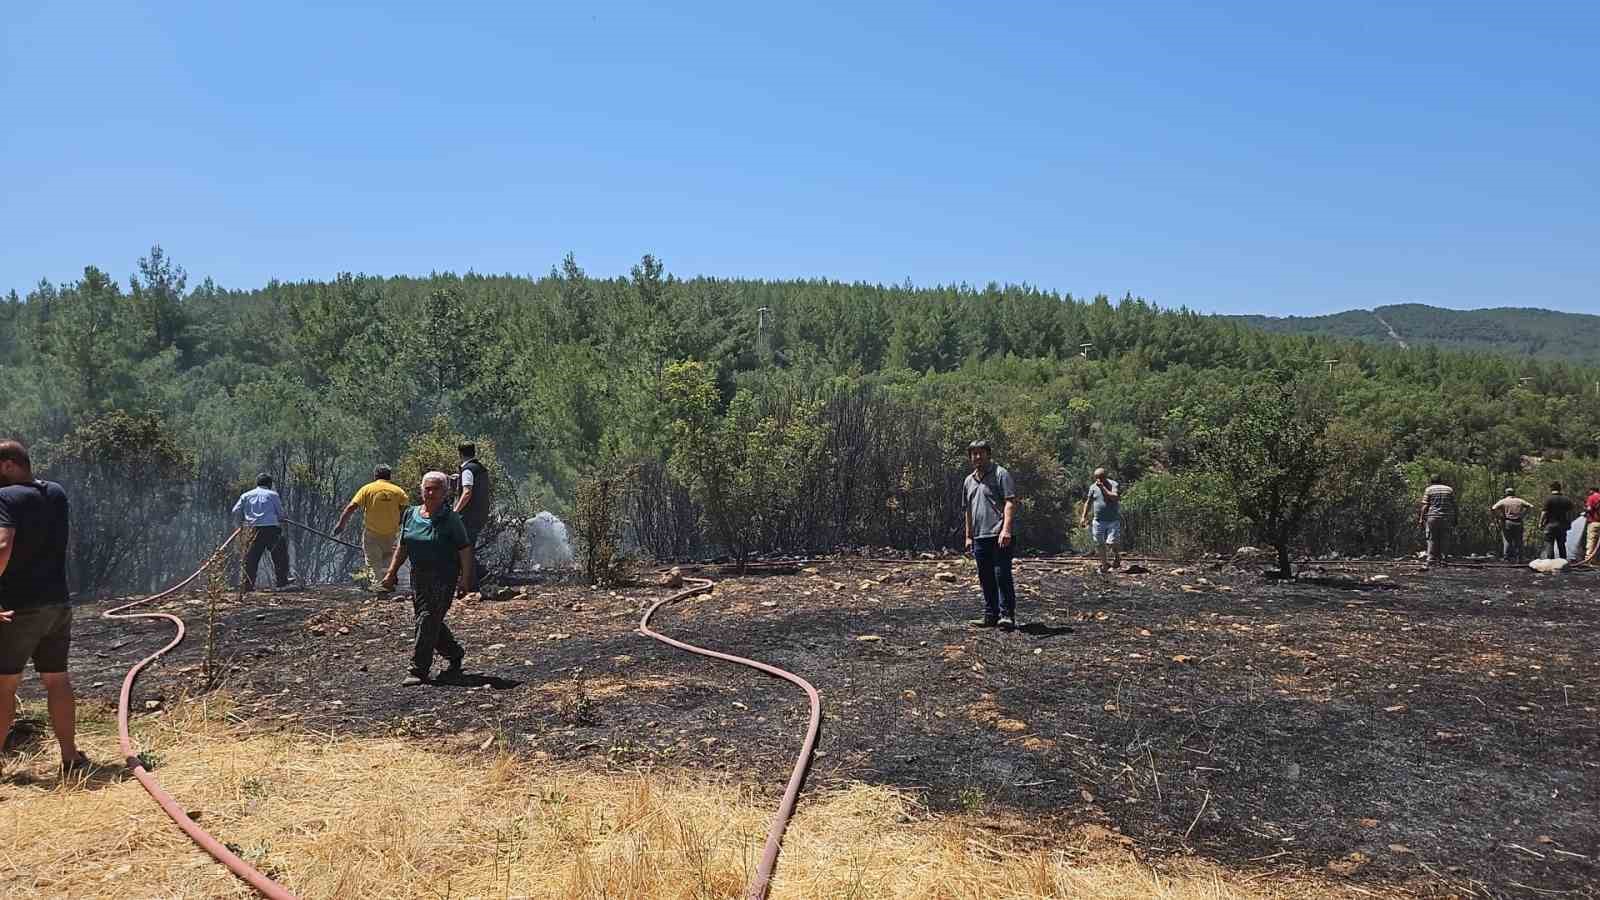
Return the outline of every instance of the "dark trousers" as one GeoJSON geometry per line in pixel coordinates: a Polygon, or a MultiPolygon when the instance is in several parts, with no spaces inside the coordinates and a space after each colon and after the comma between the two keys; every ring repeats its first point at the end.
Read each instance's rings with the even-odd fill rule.
{"type": "Polygon", "coordinates": [[[1430,517],[1425,520],[1425,527],[1427,542],[1427,558],[1429,562],[1442,562],[1448,551],[1448,546],[1453,526],[1449,520],[1441,517],[1430,517]]]}
{"type": "Polygon", "coordinates": [[[976,538],[973,543],[973,551],[985,603],[985,617],[1015,617],[1016,604],[1012,568],[1014,546],[1000,547],[997,537],[976,538]]]}
{"type": "Polygon", "coordinates": [[[455,569],[418,569],[414,562],[411,577],[413,589],[413,606],[415,633],[414,646],[409,673],[426,679],[429,675],[436,652],[452,662],[464,657],[464,650],[444,621],[453,601],[458,574],[455,569]]]}
{"type": "Polygon", "coordinates": [[[1504,561],[1519,563],[1523,561],[1524,547],[1524,525],[1520,522],[1503,522],[1501,528],[1503,557],[1504,561]]]}
{"type": "Polygon", "coordinates": [[[247,589],[254,589],[259,562],[264,554],[270,551],[277,586],[282,587],[289,582],[289,560],[287,544],[282,535],[280,526],[254,526],[251,542],[243,561],[242,585],[247,589]]]}
{"type": "Polygon", "coordinates": [[[473,560],[474,570],[473,584],[480,587],[487,574],[487,568],[478,560],[477,545],[479,536],[485,523],[481,522],[474,524],[464,522],[473,560]]]}
{"type": "Polygon", "coordinates": [[[1550,559],[1567,559],[1566,539],[1568,531],[1566,526],[1552,526],[1545,527],[1545,542],[1551,553],[1550,559]]]}

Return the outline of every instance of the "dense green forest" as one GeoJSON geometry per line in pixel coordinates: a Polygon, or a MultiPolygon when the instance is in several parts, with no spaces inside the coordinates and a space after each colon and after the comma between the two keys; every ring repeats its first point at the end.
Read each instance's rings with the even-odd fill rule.
{"type": "Polygon", "coordinates": [[[1600,363],[1600,316],[1521,308],[1499,308],[1458,311],[1417,304],[1400,304],[1312,317],[1231,316],[1234,321],[1273,332],[1351,338],[1412,347],[1431,346],[1450,349],[1565,360],[1591,364],[1600,363]]]}
{"type": "MultiPolygon", "coordinates": [[[[0,423],[34,447],[42,469],[69,484],[75,503],[74,573],[79,589],[131,588],[164,580],[200,559],[226,530],[230,503],[260,470],[275,473],[292,517],[324,529],[379,460],[414,474],[424,466],[454,466],[447,449],[461,435],[480,440],[502,480],[495,493],[505,528],[489,550],[514,556],[521,517],[545,508],[576,517],[582,533],[633,552],[670,558],[877,546],[919,549],[959,546],[962,450],[972,437],[989,436],[1024,494],[1023,547],[1058,551],[1073,543],[1074,504],[1094,466],[1107,465],[1127,484],[1131,539],[1148,548],[1201,551],[1249,540],[1261,533],[1216,454],[1236,439],[1218,430],[1247,416],[1268,387],[1318,447],[1314,506],[1294,539],[1309,551],[1402,552],[1415,544],[1410,505],[1429,469],[1442,468],[1462,487],[1470,541],[1487,548],[1487,523],[1477,515],[1509,483],[1536,498],[1538,479],[1600,480],[1600,367],[1266,331],[1133,298],[1074,298],[1019,285],[926,287],[674,277],[648,255],[624,278],[590,278],[570,256],[542,277],[435,274],[425,279],[352,275],[239,290],[191,279],[157,247],[122,281],[93,266],[71,284],[41,284],[0,304],[0,423]]],[[[302,577],[342,576],[354,559],[336,546],[296,532],[293,563],[302,577]]]]}

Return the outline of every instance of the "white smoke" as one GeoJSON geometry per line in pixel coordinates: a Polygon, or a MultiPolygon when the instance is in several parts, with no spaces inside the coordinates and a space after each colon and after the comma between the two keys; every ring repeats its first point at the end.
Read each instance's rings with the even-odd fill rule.
{"type": "Polygon", "coordinates": [[[532,564],[545,568],[570,566],[574,561],[575,555],[570,542],[568,529],[564,522],[548,511],[544,511],[527,520],[526,525],[529,559],[532,564]]]}

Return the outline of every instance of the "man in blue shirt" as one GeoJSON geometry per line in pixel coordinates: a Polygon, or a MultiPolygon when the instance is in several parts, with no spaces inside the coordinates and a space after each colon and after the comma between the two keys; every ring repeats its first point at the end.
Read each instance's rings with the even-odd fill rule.
{"type": "Polygon", "coordinates": [[[277,587],[286,587],[290,584],[288,547],[281,533],[282,502],[278,493],[272,489],[273,479],[269,474],[263,473],[257,477],[257,487],[242,494],[233,507],[233,514],[242,516],[242,523],[250,537],[250,543],[244,557],[241,584],[245,590],[253,590],[259,563],[263,554],[270,551],[277,587]]]}
{"type": "Polygon", "coordinates": [[[31,660],[46,690],[49,717],[60,748],[64,775],[87,768],[89,762],[75,744],[75,699],[67,669],[71,638],[72,609],[69,598],[66,571],[69,519],[68,497],[59,484],[34,478],[28,453],[19,441],[0,441],[0,747],[4,744],[15,715],[15,692],[26,664],[31,660]]]}

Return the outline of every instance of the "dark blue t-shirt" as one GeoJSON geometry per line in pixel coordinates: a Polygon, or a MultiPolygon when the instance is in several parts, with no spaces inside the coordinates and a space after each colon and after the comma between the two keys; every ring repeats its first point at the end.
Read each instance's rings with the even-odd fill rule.
{"type": "Polygon", "coordinates": [[[66,560],[69,520],[68,496],[59,484],[46,480],[0,487],[0,528],[15,529],[11,556],[4,573],[0,575],[0,607],[19,610],[69,603],[66,571],[66,560]]]}

